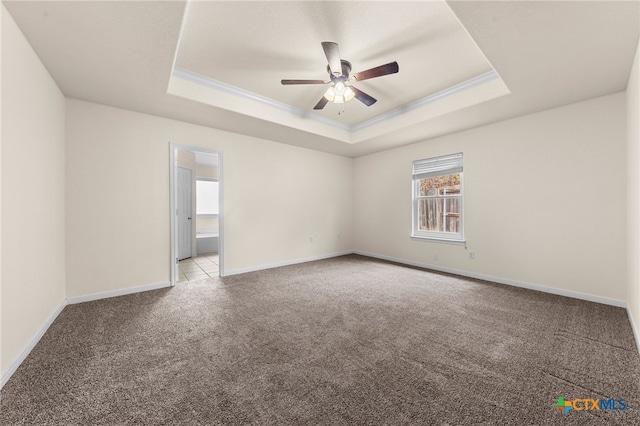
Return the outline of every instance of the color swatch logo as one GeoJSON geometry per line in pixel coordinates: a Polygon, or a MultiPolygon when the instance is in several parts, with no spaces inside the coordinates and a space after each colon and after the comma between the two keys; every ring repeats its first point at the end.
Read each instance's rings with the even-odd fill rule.
{"type": "Polygon", "coordinates": [[[627,406],[624,398],[618,399],[595,399],[583,398],[571,400],[566,400],[562,397],[559,397],[557,403],[553,406],[557,409],[562,411],[566,415],[570,410],[581,411],[621,411],[626,410],[627,406]]]}
{"type": "Polygon", "coordinates": [[[559,397],[557,403],[553,406],[560,410],[563,410],[563,413],[566,414],[573,408],[571,401],[565,401],[563,397],[559,397]]]}

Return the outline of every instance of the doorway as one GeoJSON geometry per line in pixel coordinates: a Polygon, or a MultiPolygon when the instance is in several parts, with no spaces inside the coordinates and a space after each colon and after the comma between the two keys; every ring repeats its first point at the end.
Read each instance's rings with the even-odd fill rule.
{"type": "Polygon", "coordinates": [[[171,229],[170,280],[172,286],[180,282],[224,275],[223,179],[222,166],[222,152],[213,150],[170,143],[170,171],[171,229]]]}

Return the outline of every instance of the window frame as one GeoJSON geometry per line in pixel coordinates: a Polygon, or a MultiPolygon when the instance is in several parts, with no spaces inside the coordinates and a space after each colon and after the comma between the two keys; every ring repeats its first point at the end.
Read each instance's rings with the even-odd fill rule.
{"type": "Polygon", "coordinates": [[[454,154],[417,160],[413,162],[412,181],[412,226],[411,237],[412,239],[455,244],[465,244],[464,233],[464,183],[463,160],[463,152],[454,154]],[[424,231],[419,229],[419,216],[420,201],[432,199],[441,199],[445,203],[447,199],[458,198],[459,208],[459,232],[455,233],[451,232],[437,231],[424,231]],[[448,176],[452,174],[460,174],[460,195],[442,195],[438,194],[434,196],[420,196],[420,181],[428,177],[448,176]]]}

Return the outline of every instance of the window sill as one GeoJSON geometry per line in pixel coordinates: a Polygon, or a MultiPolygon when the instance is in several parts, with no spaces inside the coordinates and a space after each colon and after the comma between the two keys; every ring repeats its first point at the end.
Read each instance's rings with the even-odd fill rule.
{"type": "Polygon", "coordinates": [[[441,238],[429,237],[411,235],[413,236],[409,237],[413,240],[417,241],[430,242],[448,244],[457,245],[461,245],[465,246],[467,241],[463,240],[441,238]]]}

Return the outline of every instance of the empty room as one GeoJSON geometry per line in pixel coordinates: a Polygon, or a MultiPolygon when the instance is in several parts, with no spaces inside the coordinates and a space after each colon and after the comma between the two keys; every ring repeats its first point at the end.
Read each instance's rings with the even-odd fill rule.
{"type": "Polygon", "coordinates": [[[1,1],[0,76],[0,425],[640,425],[640,1],[1,1]]]}

